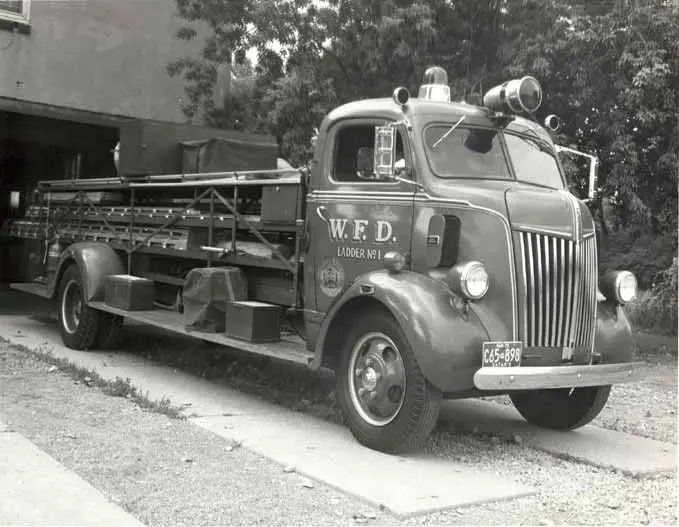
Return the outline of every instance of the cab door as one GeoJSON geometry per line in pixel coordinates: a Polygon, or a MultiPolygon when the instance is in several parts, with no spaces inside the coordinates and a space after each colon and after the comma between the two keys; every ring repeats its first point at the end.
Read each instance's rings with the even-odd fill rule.
{"type": "MultiPolygon", "coordinates": [[[[313,262],[313,278],[308,271],[305,279],[312,279],[314,284],[315,305],[313,309],[319,314],[326,313],[347,287],[363,274],[384,267],[383,260],[386,253],[396,251],[407,257],[411,249],[415,186],[406,182],[377,176],[375,168],[375,127],[385,125],[384,119],[349,119],[335,124],[328,131],[326,153],[318,169],[317,177],[309,195],[307,215],[311,237],[309,261],[313,262]]],[[[410,149],[403,130],[396,129],[395,160],[400,165],[412,166],[410,149]]]]}

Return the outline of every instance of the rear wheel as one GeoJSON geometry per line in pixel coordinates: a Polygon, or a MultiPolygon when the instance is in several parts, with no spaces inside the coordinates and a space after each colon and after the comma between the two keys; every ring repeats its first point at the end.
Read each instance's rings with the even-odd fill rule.
{"type": "Polygon", "coordinates": [[[515,407],[528,422],[546,428],[561,430],[572,430],[584,426],[594,419],[603,409],[609,397],[611,386],[592,387],[540,390],[512,393],[510,397],[515,407]]]}
{"type": "Polygon", "coordinates": [[[416,448],[428,437],[438,418],[441,397],[441,393],[426,380],[398,323],[388,313],[375,313],[357,320],[352,324],[344,344],[337,379],[338,398],[348,427],[359,442],[370,448],[389,453],[397,453],[416,448]]]}
{"type": "Polygon", "coordinates": [[[78,350],[90,349],[94,346],[101,324],[101,316],[100,312],[89,307],[86,302],[84,295],[83,280],[76,265],[70,265],[63,274],[59,284],[58,307],[58,326],[64,344],[70,348],[78,350]]]}

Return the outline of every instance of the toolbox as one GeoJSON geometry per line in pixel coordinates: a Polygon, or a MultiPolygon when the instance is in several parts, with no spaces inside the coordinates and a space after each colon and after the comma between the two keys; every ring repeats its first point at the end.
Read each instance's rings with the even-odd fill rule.
{"type": "Polygon", "coordinates": [[[112,275],[107,277],[105,284],[105,301],[107,305],[128,311],[147,310],[152,310],[154,306],[154,284],[152,280],[129,275],[112,275]]]}
{"type": "Polygon", "coordinates": [[[254,301],[237,301],[227,304],[225,331],[226,335],[253,343],[274,342],[280,341],[280,306],[254,301]]]}

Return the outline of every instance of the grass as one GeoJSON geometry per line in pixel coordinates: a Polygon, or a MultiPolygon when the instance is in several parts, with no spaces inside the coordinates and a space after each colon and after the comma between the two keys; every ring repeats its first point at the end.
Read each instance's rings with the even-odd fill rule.
{"type": "Polygon", "coordinates": [[[172,404],[168,398],[164,397],[159,400],[150,399],[148,392],[144,393],[132,385],[129,378],[125,379],[118,377],[113,380],[104,379],[97,372],[79,366],[67,359],[56,357],[49,351],[38,351],[19,344],[15,344],[0,336],[0,342],[4,343],[23,352],[31,357],[56,368],[78,382],[101,389],[104,394],[114,397],[126,398],[143,409],[162,414],[174,419],[185,419],[182,408],[172,404]]]}
{"type": "Polygon", "coordinates": [[[651,291],[641,291],[635,301],[625,306],[625,310],[628,317],[633,328],[644,332],[672,336],[677,336],[677,307],[676,300],[673,302],[665,302],[651,291]]]}
{"type": "Polygon", "coordinates": [[[634,334],[637,354],[640,358],[649,362],[655,362],[655,359],[659,359],[663,357],[671,357],[676,360],[678,356],[678,344],[677,337],[639,331],[634,334]]]}
{"type": "Polygon", "coordinates": [[[639,292],[638,298],[626,307],[627,313],[634,327],[638,329],[661,334],[677,336],[678,324],[679,324],[677,294],[679,288],[678,277],[678,259],[674,258],[671,266],[657,276],[657,280],[649,290],[639,292]]]}

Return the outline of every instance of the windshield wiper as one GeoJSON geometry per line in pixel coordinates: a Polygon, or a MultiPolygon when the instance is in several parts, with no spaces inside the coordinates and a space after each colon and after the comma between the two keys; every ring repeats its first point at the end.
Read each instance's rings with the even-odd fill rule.
{"type": "Polygon", "coordinates": [[[447,132],[432,145],[432,150],[434,149],[445,139],[465,120],[466,116],[462,116],[447,132]]]}
{"type": "Polygon", "coordinates": [[[555,154],[553,150],[549,148],[548,144],[533,130],[529,128],[526,128],[525,132],[529,132],[533,137],[533,141],[526,137],[521,135],[518,137],[522,137],[524,140],[534,143],[540,151],[551,154],[555,154]]]}

